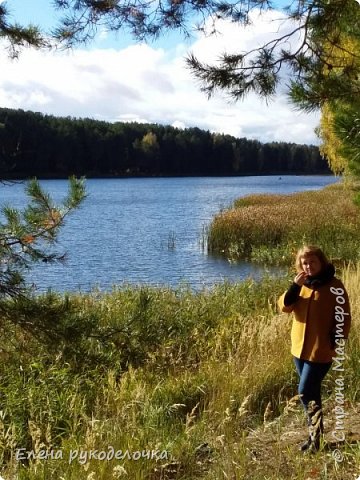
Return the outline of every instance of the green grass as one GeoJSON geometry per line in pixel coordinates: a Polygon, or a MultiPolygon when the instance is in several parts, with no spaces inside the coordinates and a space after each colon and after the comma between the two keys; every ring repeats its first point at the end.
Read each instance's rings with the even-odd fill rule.
{"type": "MultiPolygon", "coordinates": [[[[315,478],[351,480],[349,465],[355,464],[359,458],[359,448],[349,444],[342,447],[348,457],[346,468],[336,464],[325,451],[306,460],[283,435],[294,425],[305,432],[301,408],[297,402],[294,411],[289,410],[289,400],[296,394],[296,378],[289,350],[290,317],[276,312],[276,300],[290,280],[268,277],[258,283],[250,280],[240,284],[223,284],[198,292],[183,288],[125,287],[107,294],[98,293],[63,297],[59,295],[37,297],[27,304],[27,331],[18,318],[25,305],[4,301],[1,307],[2,359],[0,366],[0,451],[3,475],[6,479],[31,480],[58,478],[82,480],[122,478],[141,479],[272,479],[304,479],[304,472],[319,467],[323,473],[315,478]],[[109,446],[124,452],[168,452],[169,458],[116,459],[78,458],[69,463],[71,453],[96,451],[109,453],[109,446]],[[62,459],[15,461],[16,448],[37,451],[62,451],[62,459]],[[53,332],[46,336],[46,319],[53,332]],[[263,420],[271,405],[270,420],[263,420]]],[[[360,268],[349,268],[343,274],[352,302],[354,321],[346,366],[348,411],[359,401],[360,375],[358,365],[360,343],[358,290],[360,286],[360,268]]],[[[330,419],[334,381],[330,374],[327,380],[325,397],[330,419]]]]}

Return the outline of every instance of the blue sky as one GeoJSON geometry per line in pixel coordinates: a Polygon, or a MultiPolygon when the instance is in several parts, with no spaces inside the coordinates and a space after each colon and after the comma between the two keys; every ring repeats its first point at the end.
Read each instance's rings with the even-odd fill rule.
{"type": "Polygon", "coordinates": [[[23,22],[34,23],[49,24],[50,26],[52,17],[55,18],[54,11],[51,5],[51,1],[47,0],[6,0],[6,4],[10,12],[20,23],[23,22]]]}
{"type": "MultiPolygon", "coordinates": [[[[0,106],[41,112],[56,115],[94,118],[109,121],[138,121],[173,125],[181,128],[196,126],[213,132],[226,133],[239,137],[255,138],[261,141],[286,141],[300,143],[318,143],[314,130],[318,123],[319,114],[301,114],[290,104],[282,86],[274,101],[267,104],[253,95],[237,103],[232,103],[221,91],[209,100],[185,66],[184,58],[191,50],[203,61],[213,61],[225,50],[233,52],[253,48],[282,31],[291,28],[281,13],[275,12],[259,16],[254,11],[253,26],[245,29],[227,22],[220,22],[218,27],[221,34],[207,38],[196,34],[188,41],[174,33],[162,37],[156,42],[147,44],[135,42],[130,36],[123,33],[116,36],[100,31],[96,40],[87,46],[79,46],[70,51],[43,52],[24,48],[18,60],[11,61],[0,43],[0,106]]],[[[7,0],[8,7],[19,22],[51,26],[56,21],[50,0],[7,0]]]]}

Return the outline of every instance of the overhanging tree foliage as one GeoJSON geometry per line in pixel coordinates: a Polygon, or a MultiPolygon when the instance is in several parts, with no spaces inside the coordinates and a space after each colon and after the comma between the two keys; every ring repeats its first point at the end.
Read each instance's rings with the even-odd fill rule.
{"type": "Polygon", "coordinates": [[[305,1],[293,2],[288,11],[288,20],[293,26],[282,36],[278,36],[254,50],[235,54],[224,54],[217,65],[204,64],[192,55],[188,59],[188,63],[197,78],[201,80],[204,91],[211,95],[218,88],[226,91],[235,99],[241,98],[252,91],[266,98],[272,96],[281,80],[288,79],[288,93],[295,104],[305,111],[310,111],[320,107],[327,101],[354,97],[360,95],[359,77],[359,53],[345,47],[342,40],[342,31],[359,38],[360,30],[360,7],[354,0],[328,0],[323,1],[305,1]],[[343,62],[344,55],[351,57],[352,61],[343,62]],[[300,45],[297,38],[301,38],[300,45]]]}
{"type": "Polygon", "coordinates": [[[21,48],[25,46],[32,46],[38,48],[44,47],[50,45],[38,27],[33,25],[23,26],[16,22],[11,22],[9,19],[9,12],[5,3],[0,3],[0,40],[4,39],[8,42],[7,46],[11,57],[17,57],[21,48]]]}
{"type": "MultiPolygon", "coordinates": [[[[329,56],[329,48],[323,48],[325,44],[331,45],[336,52],[346,51],[340,32],[349,32],[358,38],[360,29],[360,8],[356,0],[297,0],[282,8],[292,26],[283,36],[274,34],[274,39],[253,50],[229,54],[225,53],[216,65],[206,65],[192,55],[188,59],[188,64],[197,78],[201,80],[204,89],[209,95],[217,88],[225,90],[236,100],[253,91],[268,98],[274,93],[285,68],[287,77],[291,77],[289,91],[293,99],[300,107],[308,110],[319,107],[326,101],[349,95],[359,95],[358,65],[343,64],[341,55],[329,56]]],[[[250,24],[252,12],[274,9],[273,4],[267,0],[169,0],[163,1],[147,0],[53,0],[52,4],[57,12],[59,23],[51,32],[45,32],[38,26],[21,26],[9,23],[6,3],[0,5],[0,36],[8,38],[13,50],[25,44],[40,47],[49,44],[50,40],[69,46],[93,40],[100,27],[115,32],[127,29],[137,39],[141,40],[156,37],[170,29],[177,29],[188,35],[193,28],[202,29],[210,22],[216,31],[216,20],[225,19],[245,25],[250,24]]],[[[351,56],[358,57],[358,53],[351,52],[351,56]]]]}
{"type": "Polygon", "coordinates": [[[99,28],[104,28],[109,31],[116,32],[124,30],[130,31],[135,38],[142,40],[159,36],[167,30],[178,29],[187,36],[195,23],[197,28],[201,28],[206,20],[210,17],[214,20],[218,18],[230,18],[236,21],[247,21],[248,15],[252,8],[269,8],[271,1],[263,0],[253,0],[234,2],[211,0],[169,0],[165,1],[151,0],[146,1],[138,0],[49,0],[58,14],[58,25],[50,32],[41,31],[41,27],[32,25],[25,27],[9,21],[9,8],[3,3],[0,12],[0,27],[5,37],[16,45],[20,45],[24,42],[34,46],[39,46],[39,39],[47,43],[50,39],[64,43],[68,46],[93,40],[99,28]]]}

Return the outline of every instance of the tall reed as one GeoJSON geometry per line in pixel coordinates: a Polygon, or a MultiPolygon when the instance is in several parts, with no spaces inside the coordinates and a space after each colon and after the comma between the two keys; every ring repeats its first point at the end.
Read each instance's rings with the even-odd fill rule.
{"type": "Polygon", "coordinates": [[[252,195],[236,200],[232,208],[217,215],[210,226],[208,236],[208,250],[213,253],[224,255],[233,260],[245,259],[268,264],[290,264],[294,254],[303,243],[320,244],[327,254],[335,260],[342,261],[356,260],[360,259],[360,211],[353,201],[353,189],[341,184],[335,184],[318,191],[302,192],[290,195],[252,195]]]}

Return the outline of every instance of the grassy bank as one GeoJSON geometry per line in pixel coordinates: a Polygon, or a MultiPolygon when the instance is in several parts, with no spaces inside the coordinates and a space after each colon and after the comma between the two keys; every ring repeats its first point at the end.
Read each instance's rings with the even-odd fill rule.
{"type": "Polygon", "coordinates": [[[346,261],[352,260],[356,261],[360,259],[360,209],[353,204],[354,189],[342,184],[335,184],[318,191],[309,191],[286,195],[252,195],[236,200],[233,207],[217,215],[210,226],[208,236],[208,251],[224,255],[231,260],[247,259],[256,262],[271,264],[292,264],[295,251],[304,244],[319,244],[333,260],[346,261]]]}
{"type": "MultiPolygon", "coordinates": [[[[297,452],[297,445],[306,435],[303,414],[298,402],[289,400],[296,394],[296,378],[289,350],[290,317],[277,313],[276,300],[290,280],[265,278],[259,283],[249,281],[236,285],[224,284],[195,293],[185,288],[174,290],[163,288],[123,288],[108,294],[98,293],[65,297],[56,295],[43,296],[26,303],[2,303],[0,312],[2,345],[0,371],[0,451],[3,476],[7,479],[26,479],[107,480],[115,478],[144,479],[191,479],[302,480],[309,478],[348,480],[353,479],[359,465],[360,450],[350,439],[340,447],[347,461],[336,464],[328,449],[308,458],[297,452]],[[111,454],[111,447],[121,458],[103,459],[103,454],[111,454]],[[35,452],[36,458],[24,459],[25,452],[35,452]],[[37,458],[41,452],[49,453],[48,459],[37,458]],[[20,448],[24,449],[17,461],[16,450],[20,448]],[[88,458],[95,450],[100,457],[88,458]],[[145,457],[136,459],[141,451],[145,457]]],[[[351,298],[354,320],[345,371],[346,389],[346,408],[350,416],[359,410],[360,371],[359,366],[360,268],[349,269],[342,273],[351,298]]],[[[330,374],[325,383],[325,407],[328,433],[334,422],[334,375],[330,374]]]]}

